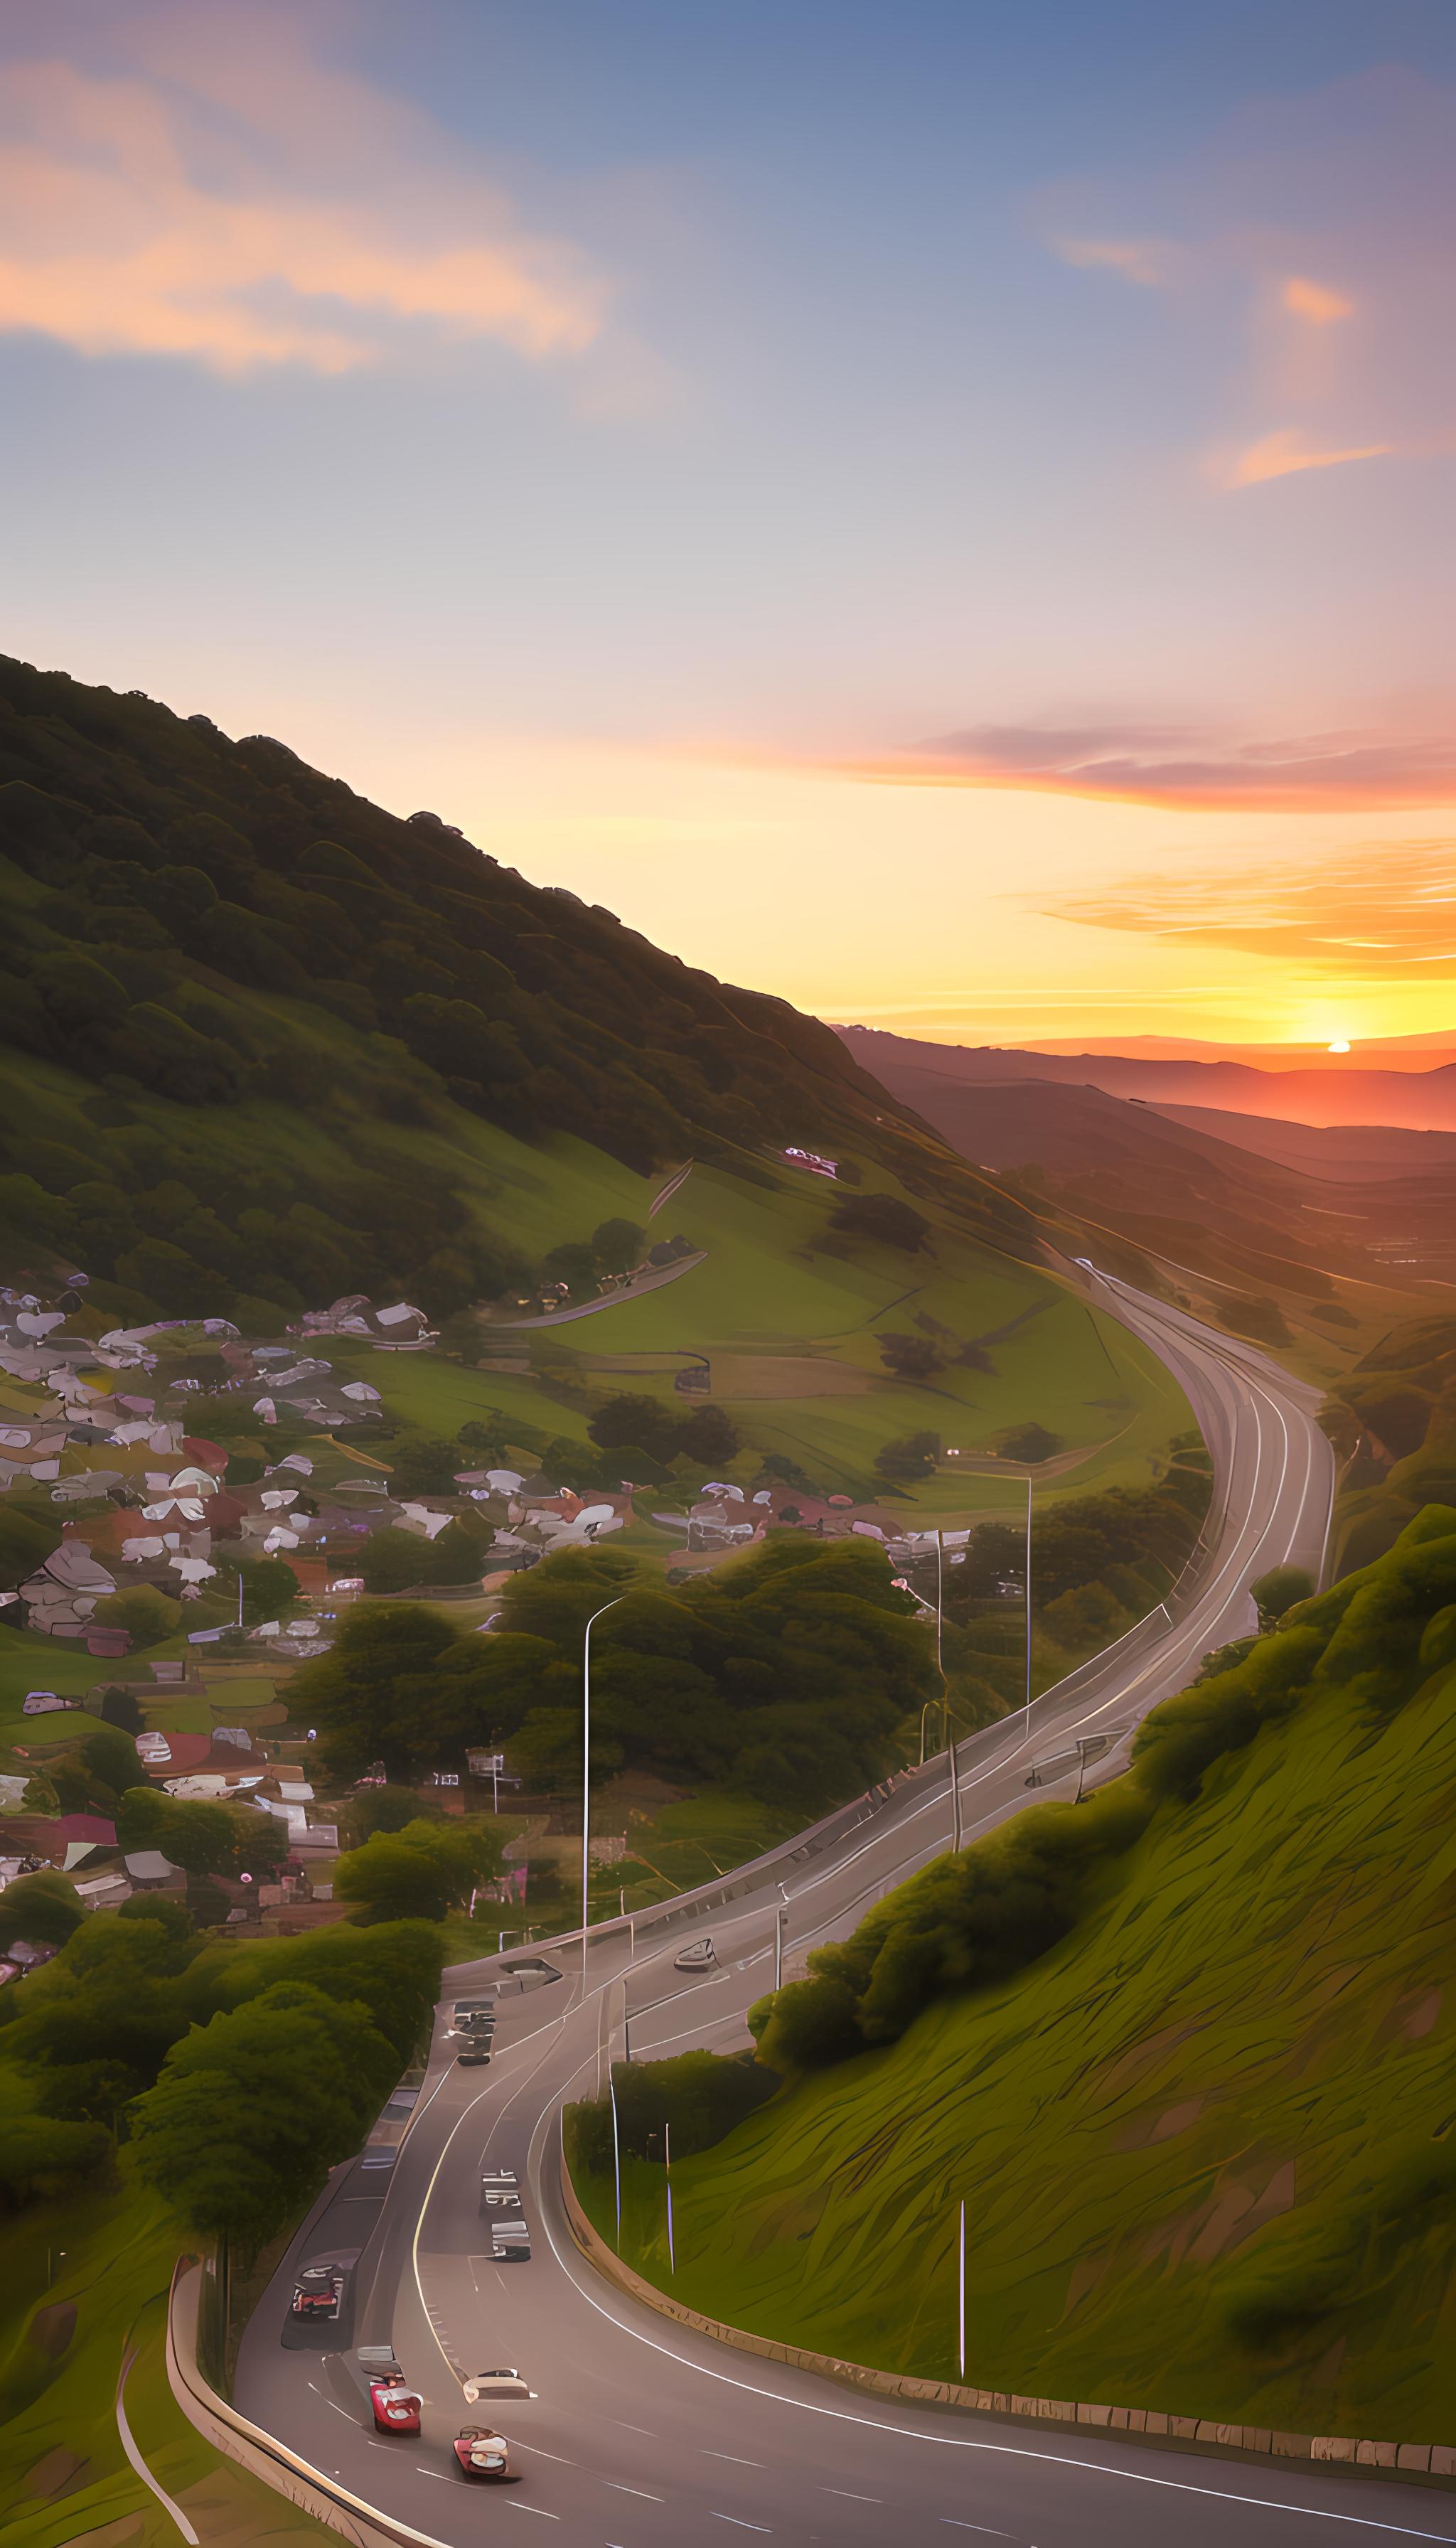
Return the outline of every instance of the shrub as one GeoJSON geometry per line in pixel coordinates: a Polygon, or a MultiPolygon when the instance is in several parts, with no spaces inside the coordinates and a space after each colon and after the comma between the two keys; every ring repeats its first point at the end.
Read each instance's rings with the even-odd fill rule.
{"type": "MultiPolygon", "coordinates": [[[[614,2064],[612,2073],[620,2155],[645,2158],[663,2155],[664,2130],[671,2128],[673,2157],[687,2157],[715,2145],[773,2094],[778,2083],[750,2057],[695,2050],[665,2060],[614,2064]]],[[[595,2172],[611,2168],[613,2158],[611,2098],[585,2100],[566,2109],[565,2126],[569,2165],[595,2172]]]]}
{"type": "Polygon", "coordinates": [[[830,1228],[849,1236],[860,1236],[912,1254],[926,1248],[930,1242],[931,1225],[919,1212],[897,1198],[883,1193],[850,1195],[830,1216],[830,1228]]]}

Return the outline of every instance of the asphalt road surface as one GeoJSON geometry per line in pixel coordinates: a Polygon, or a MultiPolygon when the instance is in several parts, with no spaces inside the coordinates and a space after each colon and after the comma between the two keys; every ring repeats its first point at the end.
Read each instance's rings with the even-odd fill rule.
{"type": "MultiPolygon", "coordinates": [[[[798,1854],[780,1850],[700,1912],[689,1896],[668,1920],[592,1931],[585,1988],[580,1937],[548,1952],[562,1977],[503,2002],[490,2068],[458,2068],[444,2002],[425,2087],[371,2233],[379,2177],[353,2163],[337,2171],[245,2330],[233,2397],[242,2412],[383,2513],[452,2547],[550,2523],[569,2548],[680,2548],[736,2534],[846,2548],[948,2548],[948,2536],[1033,2548],[1177,2542],[1177,2548],[1288,2548],[1315,2540],[1456,2539],[1456,2501],[1428,2486],[1327,2475],[868,2400],[834,2383],[726,2348],[626,2298],[582,2260],[565,2224],[557,2169],[562,2102],[595,2090],[602,2058],[622,2055],[625,2019],[633,2057],[746,2043],[745,2010],[773,1981],[775,1916],[786,1900],[786,1956],[850,1930],[868,1903],[950,1843],[951,1784],[942,1759],[798,1854]],[[295,2261],[328,2246],[361,2244],[347,2348],[290,2351],[282,2341],[295,2261]],[[375,2437],[353,2347],[389,2341],[425,2402],[421,2436],[375,2437]],[[517,2171],[533,2241],[529,2263],[495,2264],[479,2204],[482,2165],[517,2171]],[[472,2422],[498,2421],[510,2440],[513,2482],[489,2488],[454,2475],[450,2436],[472,2422]],[[507,2409],[466,2409],[460,2385],[471,2370],[517,2365],[537,2395],[507,2409]],[[706,1977],[678,1974],[672,1957],[685,1941],[710,1930],[719,1961],[706,1977]]],[[[1213,1451],[1218,1483],[1202,1549],[1170,1608],[1021,1715],[962,1745],[958,1772],[967,1839],[1046,1792],[1025,1787],[1028,1764],[1069,1749],[1075,1733],[1125,1729],[1191,1677],[1205,1651],[1247,1628],[1249,1580],[1288,1557],[1319,1571],[1327,1532],[1333,1469],[1309,1391],[1260,1355],[1120,1286],[1102,1296],[1178,1372],[1213,1451]]],[[[454,1971],[451,1995],[501,1970],[489,1958],[454,1971]]],[[[990,2385],[996,2365],[970,2365],[990,2385]]]]}

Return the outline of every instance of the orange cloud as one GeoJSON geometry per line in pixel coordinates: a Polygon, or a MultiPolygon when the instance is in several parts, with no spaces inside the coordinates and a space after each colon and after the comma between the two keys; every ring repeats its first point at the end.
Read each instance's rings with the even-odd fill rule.
{"type": "Polygon", "coordinates": [[[1456,739],[1451,734],[1384,735],[1340,732],[1263,742],[1237,741],[1200,731],[1142,727],[1065,728],[978,727],[932,740],[916,749],[851,765],[846,773],[872,783],[1017,789],[1184,809],[1232,808],[1256,812],[1322,812],[1456,804],[1456,739]]]}
{"type": "Polygon", "coordinates": [[[1323,469],[1391,455],[1394,445],[1381,443],[1329,450],[1312,449],[1297,428],[1283,428],[1266,435],[1239,454],[1229,468],[1225,483],[1235,490],[1306,471],[1323,469]]]}
{"type": "Polygon", "coordinates": [[[503,197],[421,116],[304,56],[296,31],[266,11],[243,32],[237,86],[228,91],[228,39],[189,46],[187,19],[176,20],[160,70],[100,79],[57,59],[13,65],[6,79],[4,138],[0,138],[0,329],[40,331],[83,353],[185,356],[227,375],[292,362],[328,375],[377,361],[423,330],[436,341],[496,340],[531,360],[584,352],[603,325],[604,288],[568,246],[522,232],[503,197]],[[310,113],[290,123],[272,101],[303,93],[310,113]]]}
{"type": "Polygon", "coordinates": [[[1355,305],[1348,297],[1304,277],[1292,275],[1283,286],[1282,301],[1285,309],[1320,325],[1331,323],[1353,316],[1355,305]]]}
{"type": "Polygon", "coordinates": [[[1353,855],[1313,867],[1230,866],[1225,870],[1143,878],[1091,895],[1070,895],[1039,906],[1049,916],[1205,947],[1262,955],[1341,980],[1396,979],[1411,964],[1443,966],[1456,976],[1456,842],[1446,839],[1369,844],[1353,855]]]}

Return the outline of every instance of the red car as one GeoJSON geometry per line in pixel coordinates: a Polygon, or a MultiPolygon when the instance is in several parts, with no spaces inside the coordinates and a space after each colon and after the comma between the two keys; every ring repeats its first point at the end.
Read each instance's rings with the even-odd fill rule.
{"type": "Polygon", "coordinates": [[[501,2480],[509,2474],[508,2448],[504,2438],[489,2428],[464,2428],[455,2439],[453,2447],[458,2466],[463,2475],[471,2479],[501,2480]]]}
{"type": "Polygon", "coordinates": [[[408,2386],[403,2372],[397,2364],[377,2369],[370,2377],[369,2393],[376,2431],[418,2435],[420,2429],[421,2397],[408,2386]]]}

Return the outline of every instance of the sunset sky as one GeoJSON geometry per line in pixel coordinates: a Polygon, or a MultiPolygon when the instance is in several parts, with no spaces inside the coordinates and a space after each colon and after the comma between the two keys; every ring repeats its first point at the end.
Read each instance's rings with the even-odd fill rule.
{"type": "Polygon", "coordinates": [[[1456,12],[1446,0],[1233,0],[1212,12],[1118,0],[218,0],[166,7],[0,0],[0,583],[5,650],[284,741],[400,812],[431,806],[503,861],[600,901],[688,959],[836,1017],[981,1042],[1146,1035],[1323,1043],[1456,1030],[1456,12]]]}

